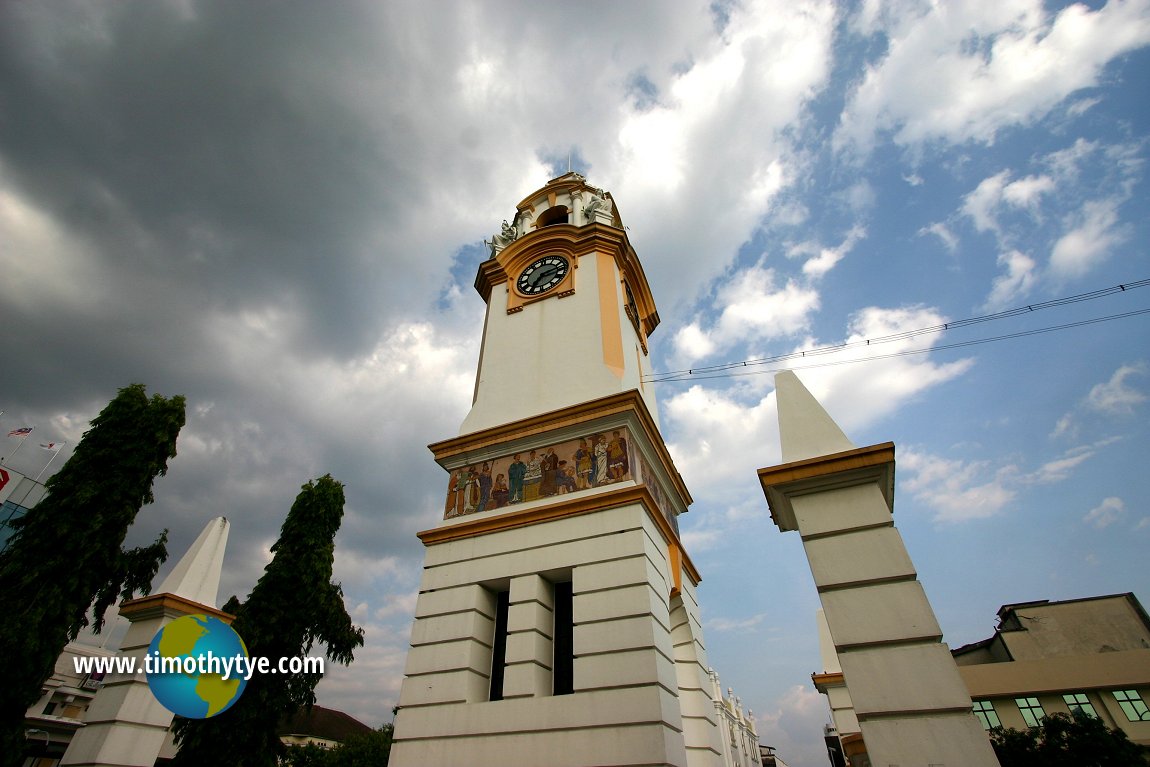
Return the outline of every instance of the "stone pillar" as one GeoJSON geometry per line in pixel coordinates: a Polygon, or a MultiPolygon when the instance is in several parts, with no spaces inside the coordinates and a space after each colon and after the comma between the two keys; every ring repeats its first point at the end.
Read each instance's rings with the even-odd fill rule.
{"type": "Polygon", "coordinates": [[[570,223],[576,226],[582,226],[587,223],[584,214],[583,191],[577,188],[571,192],[571,214],[570,223]]]}
{"type": "Polygon", "coordinates": [[[554,616],[553,587],[546,579],[534,574],[512,578],[510,585],[504,687],[504,699],[552,695],[552,679],[554,616]]]}
{"type": "Polygon", "coordinates": [[[971,711],[972,704],[901,538],[893,523],[894,443],[856,448],[790,370],[775,376],[784,464],[758,471],[774,520],[782,531],[799,531],[871,763],[877,767],[921,765],[988,767],[999,765],[985,734],[971,711]]]}

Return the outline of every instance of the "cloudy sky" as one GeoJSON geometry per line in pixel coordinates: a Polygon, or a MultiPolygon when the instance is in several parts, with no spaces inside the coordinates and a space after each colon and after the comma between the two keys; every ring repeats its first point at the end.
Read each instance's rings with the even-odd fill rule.
{"type": "Polygon", "coordinates": [[[816,596],[797,535],[777,532],[754,471],[780,461],[772,371],[793,366],[857,445],[895,440],[898,452],[897,522],[952,647],[989,637],[1000,604],[1131,591],[1150,601],[1145,555],[1150,539],[1150,403],[1149,273],[1150,1],[931,3],[913,0],[575,3],[248,3],[5,3],[0,13],[0,431],[36,427],[10,465],[36,475],[51,456],[37,443],[66,440],[70,449],[117,388],[135,381],[190,402],[178,456],[130,536],[142,542],[167,526],[177,555],[213,515],[234,523],[221,598],[251,589],[300,484],[329,471],[347,485],[347,515],[338,539],[336,574],[368,639],[351,670],[334,672],[319,687],[319,701],[379,725],[396,701],[423,553],[415,532],[436,525],[446,480],[425,445],[455,435],[469,406],[484,306],[471,286],[487,238],[525,195],[571,166],[614,194],[664,319],[651,342],[657,371],[695,371],[657,384],[664,435],[696,501],[681,527],[699,570],[710,661],[758,718],[761,737],[795,767],[825,764],[820,738],[827,708],[809,681],[819,664],[815,633],[816,596]],[[1034,310],[974,323],[957,322],[1030,306],[1034,310]],[[787,357],[841,344],[835,353],[787,357]]]}

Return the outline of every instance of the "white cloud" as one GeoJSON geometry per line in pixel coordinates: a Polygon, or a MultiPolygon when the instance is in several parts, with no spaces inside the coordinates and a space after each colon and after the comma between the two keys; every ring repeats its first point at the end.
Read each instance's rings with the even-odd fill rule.
{"type": "Polygon", "coordinates": [[[1043,163],[1062,179],[1071,180],[1077,176],[1083,162],[1097,151],[1100,146],[1098,142],[1093,142],[1079,137],[1073,145],[1065,149],[1052,152],[1043,158],[1043,163]]]}
{"type": "Polygon", "coordinates": [[[899,467],[903,471],[901,483],[914,497],[935,509],[934,520],[941,522],[961,522],[993,516],[1009,505],[1016,498],[1016,492],[1009,486],[1017,473],[1017,468],[1011,465],[994,468],[990,461],[963,461],[930,455],[912,448],[903,449],[899,457],[899,467]]]}
{"type": "Polygon", "coordinates": [[[1008,169],[983,180],[978,187],[964,198],[963,213],[970,217],[978,231],[991,231],[1000,236],[1002,232],[997,219],[1000,206],[1006,205],[1029,210],[1032,214],[1036,212],[1041,197],[1055,189],[1054,179],[1048,175],[1030,176],[1014,181],[1009,181],[1011,173],[1008,169]]]}
{"type": "MultiPolygon", "coordinates": [[[[774,700],[770,701],[765,711],[755,714],[756,728],[761,742],[775,747],[779,756],[785,759],[788,764],[803,765],[824,765],[827,759],[825,748],[818,734],[822,732],[823,725],[831,721],[826,697],[817,691],[809,682],[805,684],[797,684],[788,688],[774,700]]],[[[809,670],[806,675],[809,681],[809,670]]]]}
{"type": "Polygon", "coordinates": [[[767,617],[767,613],[760,613],[749,617],[740,619],[726,618],[714,618],[708,619],[705,623],[705,628],[710,631],[723,632],[750,633],[754,631],[762,622],[767,617]]]}
{"type": "Polygon", "coordinates": [[[942,222],[936,222],[920,229],[917,234],[920,236],[930,234],[938,237],[949,252],[953,253],[957,250],[958,240],[957,236],[942,222]]]}
{"type": "Polygon", "coordinates": [[[804,274],[813,279],[822,277],[847,255],[861,239],[865,237],[866,231],[864,227],[856,224],[848,233],[845,239],[838,246],[831,248],[820,248],[817,255],[807,260],[802,267],[804,274]]]}
{"type": "Polygon", "coordinates": [[[934,521],[954,523],[994,516],[1014,502],[1022,489],[1028,486],[1050,484],[1064,481],[1082,464],[1094,456],[1108,440],[1093,445],[1077,447],[1067,451],[1062,456],[1047,461],[1033,471],[1025,471],[1016,463],[1008,461],[953,459],[931,454],[912,446],[903,450],[899,457],[899,467],[903,472],[900,483],[913,497],[934,509],[934,521]]]}
{"type": "Polygon", "coordinates": [[[1034,122],[1075,91],[1096,85],[1105,65],[1116,57],[1150,42],[1150,13],[1144,3],[1111,1],[1096,11],[1078,3],[1050,14],[1039,0],[1006,0],[994,3],[925,3],[896,1],[866,5],[855,21],[862,33],[884,32],[888,42],[885,57],[869,68],[861,84],[851,96],[836,137],[838,145],[869,151],[878,133],[890,131],[897,144],[912,145],[936,139],[957,143],[972,141],[990,144],[1002,128],[1034,122]]]}
{"type": "Polygon", "coordinates": [[[1037,205],[1041,195],[1051,192],[1055,186],[1054,180],[1050,176],[1043,175],[1039,176],[1029,176],[1010,183],[1003,188],[1003,197],[1004,201],[1018,207],[1034,209],[1037,205]]]}
{"type": "Polygon", "coordinates": [[[1100,504],[1089,511],[1084,517],[1084,521],[1100,529],[1107,527],[1117,521],[1125,512],[1125,505],[1121,498],[1115,497],[1107,497],[1100,504]]]}
{"type": "Polygon", "coordinates": [[[964,199],[962,211],[971,218],[977,230],[998,232],[998,224],[996,218],[996,210],[1003,197],[1003,190],[1010,175],[1009,171],[1004,170],[997,174],[983,180],[976,189],[967,195],[964,199]]]}
{"type": "Polygon", "coordinates": [[[799,120],[805,106],[824,85],[830,73],[836,4],[827,1],[783,2],[771,0],[733,5],[725,36],[691,52],[691,65],[668,78],[657,105],[624,107],[613,153],[597,164],[596,181],[611,189],[616,199],[626,201],[623,213],[640,252],[664,254],[659,270],[648,268],[665,311],[692,297],[731,265],[740,245],[747,241],[782,189],[798,176],[805,162],[784,130],[799,120]]]}
{"type": "MultiPolygon", "coordinates": [[[[974,363],[968,359],[942,364],[908,356],[848,364],[832,364],[929,346],[939,335],[905,339],[867,346],[864,342],[908,330],[943,324],[944,318],[935,311],[921,307],[886,309],[870,307],[853,316],[845,343],[855,346],[818,359],[825,366],[803,367],[801,360],[791,360],[804,384],[849,436],[896,411],[908,400],[963,373],[974,363]]],[[[774,391],[764,394],[755,386],[765,378],[757,375],[744,387],[717,390],[698,384],[663,401],[672,438],[670,445],[676,464],[693,491],[732,506],[746,477],[754,477],[756,469],[779,461],[777,413],[774,391]]],[[[808,338],[796,350],[819,345],[808,338]]]]}
{"type": "Polygon", "coordinates": [[[1043,464],[1039,469],[1023,478],[1023,481],[1038,484],[1047,484],[1062,481],[1068,478],[1072,471],[1095,454],[1094,450],[1090,448],[1076,448],[1060,458],[1049,461],[1043,464]]]}
{"type": "Polygon", "coordinates": [[[1057,438],[1066,435],[1073,436],[1077,434],[1077,427],[1072,413],[1067,413],[1058,419],[1053,430],[1050,435],[1051,438],[1057,438]]]}
{"type": "Polygon", "coordinates": [[[1067,107],[1067,113],[1072,116],[1079,116],[1103,101],[1098,98],[1084,98],[1073,102],[1067,107]]]}
{"type": "Polygon", "coordinates": [[[681,364],[688,365],[698,359],[701,352],[716,353],[743,341],[784,337],[797,334],[807,327],[810,315],[819,307],[818,292],[791,279],[780,287],[775,285],[775,270],[757,265],[736,274],[716,294],[715,303],[720,313],[717,321],[709,328],[702,328],[698,321],[682,328],[675,338],[676,357],[681,364]]]}
{"type": "Polygon", "coordinates": [[[756,469],[779,461],[777,416],[773,392],[756,400],[747,401],[732,392],[718,391],[698,384],[664,401],[668,424],[673,431],[673,439],[669,444],[676,465],[694,494],[706,495],[713,500],[726,500],[732,487],[740,487],[740,481],[755,477],[756,469]]]}
{"type": "Polygon", "coordinates": [[[1145,362],[1120,366],[1108,381],[1094,386],[1087,396],[1086,403],[1090,409],[1110,415],[1127,415],[1133,413],[1135,406],[1147,401],[1147,395],[1127,384],[1127,379],[1133,376],[1145,376],[1148,368],[1145,362]]]}
{"type": "Polygon", "coordinates": [[[1035,285],[1037,278],[1037,264],[1034,259],[1017,250],[999,254],[998,265],[1005,268],[1005,274],[1001,274],[994,280],[991,292],[984,305],[986,309],[993,311],[1008,307],[1013,301],[1027,295],[1035,285]]]}
{"type": "Polygon", "coordinates": [[[1073,228],[1061,237],[1053,247],[1050,259],[1051,271],[1057,279],[1081,278],[1108,257],[1111,248],[1128,239],[1128,228],[1120,224],[1117,209],[1119,201],[1112,198],[1086,202],[1080,211],[1071,219],[1073,228]]]}

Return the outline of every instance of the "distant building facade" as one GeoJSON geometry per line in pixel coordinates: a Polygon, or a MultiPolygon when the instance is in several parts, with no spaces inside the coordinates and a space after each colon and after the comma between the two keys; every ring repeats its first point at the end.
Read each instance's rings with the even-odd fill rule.
{"type": "Polygon", "coordinates": [[[372,728],[344,712],[313,704],[310,708],[302,707],[292,716],[284,719],[277,731],[281,741],[288,746],[300,746],[312,744],[324,749],[333,748],[353,737],[372,733],[372,728]]]}
{"type": "Polygon", "coordinates": [[[56,767],[65,752],[75,732],[83,727],[88,708],[100,687],[103,677],[97,674],[80,674],[75,671],[74,659],[78,657],[113,657],[116,651],[74,642],[68,644],[57,660],[53,674],[44,682],[40,699],[28,709],[25,718],[25,732],[27,740],[25,767],[56,767]]]}
{"type": "Polygon", "coordinates": [[[0,552],[5,549],[14,531],[11,523],[22,517],[44,497],[46,490],[43,484],[12,469],[0,465],[0,552]]]}
{"type": "MultiPolygon", "coordinates": [[[[991,638],[954,649],[952,654],[972,700],[974,714],[986,731],[996,727],[1019,729],[1037,725],[1046,715],[1079,711],[1099,718],[1109,727],[1121,730],[1135,743],[1150,745],[1150,618],[1133,593],[1057,601],[1044,600],[1004,605],[998,611],[999,624],[991,638]]],[[[817,689],[826,695],[843,753],[850,767],[858,767],[851,757],[859,751],[859,729],[849,691],[826,634],[825,623],[822,619],[824,672],[811,675],[817,689]]]]}
{"type": "MultiPolygon", "coordinates": [[[[725,698],[723,695],[718,673],[712,669],[708,671],[712,688],[712,700],[715,708],[716,718],[723,741],[724,767],[757,767],[763,763],[762,748],[759,743],[753,712],[744,711],[740,700],[729,687],[725,698]]],[[[773,754],[773,749],[767,747],[773,754]]]]}
{"type": "Polygon", "coordinates": [[[1150,618],[1133,593],[1057,601],[1045,600],[1004,605],[998,611],[999,624],[991,638],[955,649],[953,655],[973,700],[975,714],[987,730],[999,726],[1018,729],[1036,725],[1045,715],[1079,710],[1103,720],[1109,727],[1120,729],[1134,742],[1150,746],[1150,618]]]}

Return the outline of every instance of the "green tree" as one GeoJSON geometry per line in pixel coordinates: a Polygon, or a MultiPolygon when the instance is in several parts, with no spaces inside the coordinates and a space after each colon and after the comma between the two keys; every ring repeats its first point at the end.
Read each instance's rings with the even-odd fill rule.
{"type": "MultiPolygon", "coordinates": [[[[244,604],[233,598],[223,609],[236,615],[232,625],[247,646],[250,655],[277,659],[305,656],[317,641],[326,645],[326,657],[346,665],[353,660],[353,649],[363,644],[363,630],[353,625],[344,605],[341,586],[331,582],[335,536],[342,522],[344,499],[343,486],[329,475],[303,486],[282,527],[280,537],[272,549],[274,556],[244,604]]],[[[256,674],[250,679],[242,696],[227,712],[206,720],[177,720],[176,735],[179,748],[175,767],[209,765],[217,767],[274,767],[284,749],[275,732],[281,718],[315,701],[314,689],[322,674],[256,674]]]]}
{"type": "Polygon", "coordinates": [[[280,767],[387,767],[393,734],[393,725],[385,724],[370,733],[353,736],[346,741],[331,749],[324,749],[312,744],[288,747],[280,767]]]}
{"type": "Polygon", "coordinates": [[[393,724],[385,724],[370,733],[353,736],[333,751],[334,759],[330,767],[387,767],[393,735],[393,724]]]}
{"type": "Polygon", "coordinates": [[[57,657],[87,623],[90,608],[97,632],[102,627],[105,610],[118,599],[149,592],[151,582],[166,555],[166,529],[152,545],[124,551],[122,543],[141,506],[153,501],[152,488],[155,477],[166,472],[168,460],[176,455],[176,438],[185,421],[185,398],[148,397],[142,383],[121,389],[116,396],[93,421],[69,461],[46,482],[47,495],[14,524],[15,532],[0,559],[0,658],[5,659],[4,692],[0,696],[0,766],[14,766],[23,763],[25,711],[40,697],[41,685],[52,674],[57,657]]]}
{"type": "Polygon", "coordinates": [[[334,767],[334,749],[325,749],[313,743],[288,746],[280,763],[280,767],[334,767]]]}
{"type": "Polygon", "coordinates": [[[1041,725],[1022,731],[1011,729],[995,728],[991,734],[991,742],[1002,767],[1135,767],[1147,764],[1148,749],[1130,741],[1124,731],[1109,728],[1100,718],[1076,711],[1071,715],[1060,713],[1052,714],[1043,719],[1041,725]]]}

